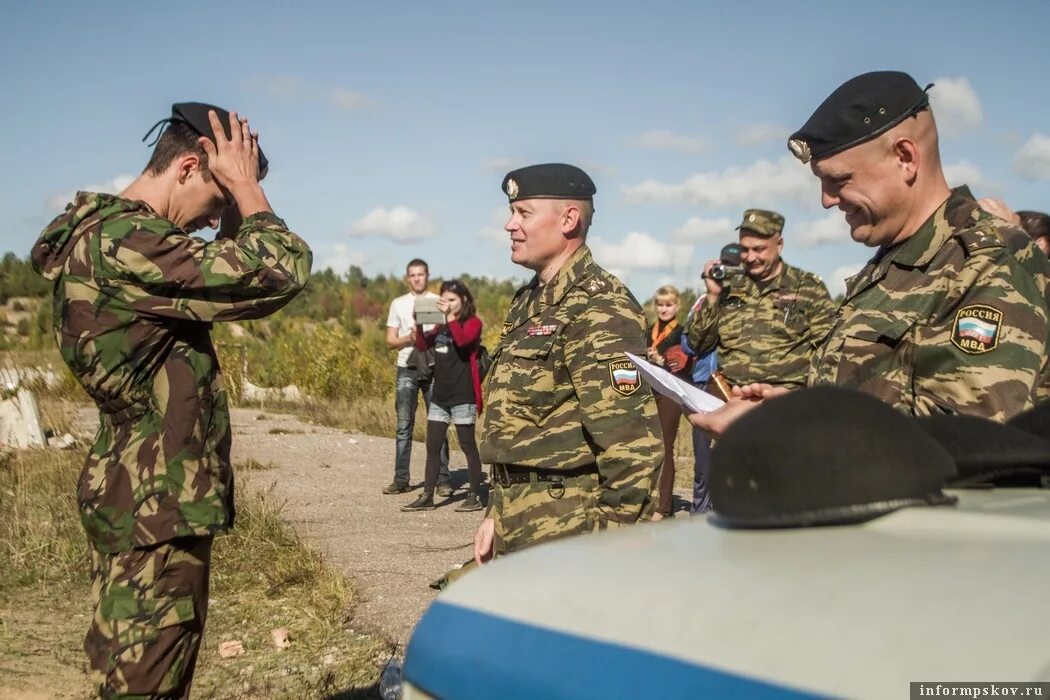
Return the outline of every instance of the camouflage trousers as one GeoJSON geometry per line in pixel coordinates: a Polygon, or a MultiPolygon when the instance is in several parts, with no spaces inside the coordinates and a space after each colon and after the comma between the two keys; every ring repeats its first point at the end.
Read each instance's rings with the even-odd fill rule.
{"type": "Polygon", "coordinates": [[[92,551],[94,617],[83,644],[89,660],[91,678],[103,698],[187,698],[206,619],[212,536],[180,538],[151,547],[128,550],[110,554],[92,551]]]}
{"type": "Polygon", "coordinates": [[[500,556],[543,542],[572,535],[593,532],[631,523],[621,518],[611,519],[599,508],[598,501],[600,493],[597,473],[566,478],[560,485],[537,480],[534,474],[529,482],[504,485],[496,482],[490,496],[493,505],[489,515],[494,519],[495,529],[493,552],[495,556],[500,556]]]}

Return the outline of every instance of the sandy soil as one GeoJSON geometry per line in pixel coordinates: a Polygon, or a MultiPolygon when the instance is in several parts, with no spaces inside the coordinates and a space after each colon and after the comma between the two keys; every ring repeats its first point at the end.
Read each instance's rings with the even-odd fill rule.
{"type": "MultiPolygon", "coordinates": [[[[337,569],[355,581],[361,599],[353,625],[364,631],[372,632],[405,646],[413,627],[437,593],[428,584],[472,556],[472,537],[483,512],[459,513],[454,510],[465,495],[466,463],[462,453],[452,452],[450,469],[459,488],[450,501],[440,501],[436,510],[418,513],[402,513],[400,507],[418,496],[424,471],[425,449],[421,443],[414,443],[411,470],[414,490],[400,495],[382,495],[381,490],[392,481],[395,441],[306,423],[295,417],[256,409],[233,409],[232,417],[234,436],[232,457],[235,464],[250,458],[273,467],[245,473],[237,488],[270,489],[281,502],[286,520],[337,569]]],[[[97,419],[93,409],[83,409],[78,433],[93,432],[97,419]]],[[[679,493],[678,506],[684,506],[685,491],[679,493]]]]}
{"type": "MultiPolygon", "coordinates": [[[[325,556],[332,565],[356,581],[361,600],[354,623],[404,645],[417,621],[436,594],[428,583],[472,556],[472,537],[482,512],[459,513],[454,510],[466,492],[460,487],[449,503],[426,513],[402,513],[399,508],[419,495],[419,488],[400,495],[382,495],[381,490],[392,481],[395,440],[350,433],[336,429],[304,423],[293,417],[245,409],[234,409],[232,417],[234,432],[233,461],[251,458],[263,463],[272,463],[275,468],[250,472],[242,485],[255,489],[272,487],[284,503],[285,518],[325,556]]],[[[418,442],[413,447],[411,472],[414,486],[423,479],[426,448],[418,442]]],[[[467,482],[466,463],[462,453],[453,452],[450,465],[456,484],[467,482]]]]}

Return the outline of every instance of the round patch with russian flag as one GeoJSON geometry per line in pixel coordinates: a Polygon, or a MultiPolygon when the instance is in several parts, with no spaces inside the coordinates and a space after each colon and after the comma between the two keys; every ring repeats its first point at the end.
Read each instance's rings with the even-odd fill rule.
{"type": "Polygon", "coordinates": [[[610,376],[613,388],[618,392],[624,395],[631,395],[640,387],[640,378],[639,373],[633,362],[627,359],[609,362],[609,366],[610,376]]]}
{"type": "Polygon", "coordinates": [[[980,304],[974,304],[963,307],[957,311],[951,335],[951,342],[962,351],[971,354],[981,354],[991,351],[997,347],[1003,319],[1003,312],[991,306],[980,304]]]}

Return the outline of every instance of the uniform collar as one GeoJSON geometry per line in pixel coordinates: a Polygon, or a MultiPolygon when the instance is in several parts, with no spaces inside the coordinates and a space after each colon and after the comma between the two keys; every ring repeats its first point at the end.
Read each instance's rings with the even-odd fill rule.
{"type": "Polygon", "coordinates": [[[877,255],[870,260],[864,270],[847,280],[847,298],[851,298],[870,285],[878,282],[885,277],[891,265],[903,267],[922,267],[929,264],[946,241],[958,231],[974,224],[981,216],[981,211],[968,187],[964,185],[951,190],[948,198],[929,216],[912,236],[893,247],[881,249],[877,255]]]}
{"type": "MultiPolygon", "coordinates": [[[[589,248],[585,244],[578,248],[559,270],[551,281],[544,285],[539,295],[539,300],[542,306],[549,306],[558,304],[572,287],[584,278],[588,269],[593,265],[593,259],[589,248]]],[[[538,275],[533,280],[534,286],[539,284],[538,275]]]]}
{"type": "Polygon", "coordinates": [[[928,218],[913,235],[896,246],[885,251],[882,258],[897,265],[911,267],[922,267],[930,262],[944,243],[956,232],[973,224],[978,217],[974,216],[979,207],[968,187],[964,185],[952,190],[948,197],[928,218]]]}
{"type": "Polygon", "coordinates": [[[781,271],[764,286],[760,286],[755,280],[745,274],[745,289],[751,296],[764,296],[771,293],[782,291],[786,288],[794,287],[795,277],[795,268],[792,267],[781,257],[781,271]]]}

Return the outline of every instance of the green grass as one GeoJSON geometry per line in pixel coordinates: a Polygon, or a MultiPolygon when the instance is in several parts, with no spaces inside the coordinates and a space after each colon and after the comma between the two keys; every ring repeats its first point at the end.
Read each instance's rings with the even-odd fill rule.
{"type": "MultiPolygon", "coordinates": [[[[376,697],[374,689],[383,661],[393,653],[393,645],[353,629],[356,596],[350,581],[329,567],[321,556],[306,546],[281,518],[281,506],[272,493],[251,489],[250,472],[267,467],[257,462],[236,467],[240,475],[237,524],[233,531],[215,540],[208,625],[194,686],[195,698],[231,698],[376,697]],[[242,640],[246,655],[221,661],[217,651],[221,641],[242,640]],[[290,649],[276,650],[271,640],[271,629],[287,627],[293,640],[290,649]]],[[[7,455],[0,464],[0,678],[0,696],[4,688],[52,688],[58,697],[86,697],[89,693],[80,646],[90,615],[87,545],[75,510],[76,481],[84,454],[79,451],[33,451],[7,455]]]]}

